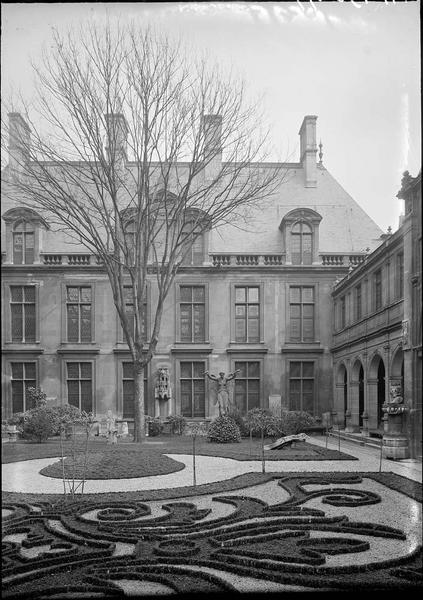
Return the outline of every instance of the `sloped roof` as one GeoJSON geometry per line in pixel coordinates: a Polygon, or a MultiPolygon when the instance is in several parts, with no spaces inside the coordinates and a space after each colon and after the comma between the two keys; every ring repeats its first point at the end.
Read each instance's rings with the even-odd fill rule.
{"type": "Polygon", "coordinates": [[[223,225],[210,234],[210,252],[215,253],[223,252],[236,253],[281,253],[283,232],[278,228],[284,216],[296,208],[309,208],[322,216],[319,228],[319,252],[330,253],[364,252],[368,246],[371,250],[380,245],[383,232],[377,225],[343,188],[325,168],[317,167],[317,187],[307,189],[304,184],[304,173],[301,163],[290,166],[283,182],[274,194],[254,210],[250,210],[245,222],[240,219],[232,224],[223,225]]]}

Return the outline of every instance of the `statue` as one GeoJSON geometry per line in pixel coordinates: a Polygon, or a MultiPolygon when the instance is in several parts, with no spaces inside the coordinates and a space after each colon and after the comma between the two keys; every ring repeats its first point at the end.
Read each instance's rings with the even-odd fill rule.
{"type": "Polygon", "coordinates": [[[237,370],[230,374],[226,377],[224,372],[219,372],[219,377],[212,375],[207,371],[203,373],[210,379],[217,382],[218,387],[217,392],[217,401],[219,409],[219,415],[231,413],[232,404],[229,392],[228,382],[236,377],[236,373],[240,371],[237,370]]]}
{"type": "Polygon", "coordinates": [[[171,390],[169,382],[169,374],[167,368],[161,368],[158,370],[155,389],[155,398],[159,400],[170,400],[171,396],[171,390]]]}
{"type": "Polygon", "coordinates": [[[390,385],[390,398],[389,403],[394,404],[401,404],[403,401],[403,397],[402,384],[398,382],[392,382],[390,385]]]}

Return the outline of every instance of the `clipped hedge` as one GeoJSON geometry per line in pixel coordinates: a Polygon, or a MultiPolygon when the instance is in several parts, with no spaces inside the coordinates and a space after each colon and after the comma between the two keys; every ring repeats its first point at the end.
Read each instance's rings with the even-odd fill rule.
{"type": "Polygon", "coordinates": [[[209,442],[226,443],[241,442],[241,435],[240,430],[233,418],[228,415],[221,415],[214,420],[211,424],[208,431],[207,438],[209,442]]]}

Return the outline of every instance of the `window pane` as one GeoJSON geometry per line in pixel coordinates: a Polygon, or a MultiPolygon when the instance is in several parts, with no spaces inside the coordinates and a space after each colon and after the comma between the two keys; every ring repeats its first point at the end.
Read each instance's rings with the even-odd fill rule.
{"type": "Polygon", "coordinates": [[[91,379],[92,373],[92,364],[87,362],[88,363],[80,363],[81,378],[84,379],[91,379]]]}
{"type": "Polygon", "coordinates": [[[123,418],[134,418],[134,382],[130,380],[124,380],[123,383],[123,418]]]}
{"type": "Polygon", "coordinates": [[[25,379],[29,380],[35,380],[36,378],[36,367],[35,363],[31,362],[26,362],[25,364],[24,362],[24,367],[25,379]]]}
{"type": "Polygon", "coordinates": [[[180,289],[180,297],[181,301],[187,302],[191,302],[192,298],[192,288],[188,286],[181,286],[180,289]]]}
{"type": "Polygon", "coordinates": [[[124,300],[126,304],[133,304],[133,291],[131,286],[124,286],[123,290],[123,294],[124,300]]]}
{"type": "Polygon", "coordinates": [[[291,305],[290,310],[291,318],[300,318],[301,314],[301,306],[299,305],[291,305]]]}
{"type": "Polygon", "coordinates": [[[36,386],[36,381],[34,380],[25,380],[24,385],[25,408],[25,410],[27,410],[32,409],[36,407],[36,404],[35,399],[29,400],[29,396],[28,391],[29,388],[35,388],[36,386]]]}
{"type": "Polygon", "coordinates": [[[23,290],[22,286],[11,286],[10,289],[11,296],[11,300],[14,302],[22,302],[23,300],[23,290]]]}
{"type": "Polygon", "coordinates": [[[299,362],[290,362],[290,377],[301,377],[301,363],[299,362]]]}
{"type": "Polygon", "coordinates": [[[259,314],[259,306],[257,305],[249,305],[248,308],[248,315],[251,317],[257,317],[259,314]]]}
{"type": "Polygon", "coordinates": [[[251,392],[251,391],[249,386],[248,401],[248,410],[250,410],[254,408],[259,408],[260,406],[260,402],[259,393],[257,392],[251,392]]]}
{"type": "Polygon", "coordinates": [[[202,287],[194,287],[193,290],[193,301],[198,302],[204,302],[205,292],[204,287],[200,286],[202,287]]]}
{"type": "Polygon", "coordinates": [[[204,381],[196,380],[194,383],[194,398],[193,417],[205,417],[205,402],[204,385],[204,381]]]}
{"type": "Polygon", "coordinates": [[[77,381],[69,381],[67,382],[68,394],[68,403],[78,408],[79,408],[79,382],[77,381]]]}
{"type": "Polygon", "coordinates": [[[236,305],[235,309],[235,313],[236,317],[245,317],[246,313],[246,306],[244,305],[236,305]]]}
{"type": "Polygon", "coordinates": [[[236,362],[235,365],[235,370],[239,370],[240,371],[237,375],[237,379],[238,377],[245,378],[247,375],[247,363],[245,362],[236,362]]]}
{"type": "Polygon", "coordinates": [[[191,396],[191,381],[181,381],[181,411],[183,416],[192,417],[191,396]]]}
{"type": "Polygon", "coordinates": [[[247,413],[246,390],[246,382],[244,381],[235,380],[235,403],[239,411],[243,414],[247,413]]]}
{"type": "Polygon", "coordinates": [[[204,373],[205,369],[204,364],[203,362],[197,362],[193,363],[193,377],[196,378],[200,378],[204,380],[204,373]]]}
{"type": "Polygon", "coordinates": [[[32,233],[28,233],[26,234],[25,235],[25,264],[33,264],[34,260],[34,234],[32,233]]]}
{"type": "Polygon", "coordinates": [[[23,399],[23,381],[12,381],[12,409],[13,413],[20,412],[24,412],[23,399]]]}
{"type": "Polygon", "coordinates": [[[81,301],[84,302],[91,302],[91,296],[92,294],[91,287],[81,287],[81,301]]]}
{"type": "Polygon", "coordinates": [[[297,319],[291,318],[290,323],[290,339],[293,341],[301,341],[301,323],[300,319],[297,319]]]}
{"type": "Polygon", "coordinates": [[[303,222],[302,224],[301,222],[302,228],[302,232],[308,234],[306,233],[311,233],[311,227],[307,224],[303,222]]]}
{"type": "Polygon", "coordinates": [[[292,226],[292,230],[290,230],[294,233],[300,233],[301,229],[301,223],[296,223],[292,226]]]}
{"type": "Polygon", "coordinates": [[[91,342],[91,305],[81,305],[81,342],[91,342]]]}
{"type": "Polygon", "coordinates": [[[259,288],[249,288],[248,291],[248,301],[251,302],[258,302],[259,300],[259,288]]]}
{"type": "Polygon", "coordinates": [[[25,342],[35,342],[35,304],[25,304],[25,342]]]}
{"type": "Polygon", "coordinates": [[[79,377],[79,363],[73,362],[68,362],[67,365],[67,375],[68,379],[78,379],[79,377]]]}
{"type": "Polygon", "coordinates": [[[21,342],[23,339],[23,331],[22,308],[22,304],[11,304],[11,327],[12,341],[21,342]]]}
{"type": "Polygon", "coordinates": [[[67,320],[67,338],[69,342],[79,342],[79,314],[78,305],[68,305],[67,308],[68,319],[67,320]]]}
{"type": "Polygon", "coordinates": [[[241,319],[236,319],[235,322],[235,337],[237,342],[241,342],[246,341],[246,325],[245,320],[241,319]]]}
{"type": "Polygon", "coordinates": [[[314,320],[312,319],[304,319],[303,324],[303,341],[313,341],[314,339],[314,320]]]}
{"type": "Polygon", "coordinates": [[[92,412],[92,385],[91,381],[81,381],[81,410],[88,412],[92,412]]]}
{"type": "Polygon", "coordinates": [[[181,373],[181,377],[184,378],[191,378],[192,370],[192,364],[189,362],[182,362],[180,363],[181,373]]]}
{"type": "Polygon", "coordinates": [[[301,294],[300,296],[301,288],[297,287],[291,287],[290,290],[290,302],[293,303],[299,303],[301,299],[301,294]]]}
{"type": "Polygon", "coordinates": [[[78,302],[79,300],[79,289],[76,287],[67,287],[67,300],[73,302],[78,302]]]}
{"type": "Polygon", "coordinates": [[[290,393],[289,404],[291,410],[301,410],[301,382],[298,380],[290,380],[290,393]]]}
{"type": "Polygon", "coordinates": [[[23,379],[23,363],[11,363],[12,377],[14,379],[23,379]]]}
{"type": "Polygon", "coordinates": [[[23,260],[23,234],[19,233],[14,233],[13,238],[13,260],[14,264],[22,264],[23,260]]]}
{"type": "Polygon", "coordinates": [[[245,302],[246,300],[246,288],[238,287],[236,288],[235,289],[235,298],[236,302],[245,302]]]}
{"type": "Polygon", "coordinates": [[[203,304],[199,305],[194,305],[194,342],[200,342],[205,340],[205,308],[203,304]]]}
{"type": "Polygon", "coordinates": [[[133,364],[132,362],[125,362],[123,363],[122,364],[123,374],[123,378],[128,379],[133,379],[134,375],[133,364]]]}
{"type": "Polygon", "coordinates": [[[312,304],[307,304],[303,305],[303,316],[306,318],[312,318],[314,313],[314,305],[312,304]]]}
{"type": "Polygon", "coordinates": [[[314,288],[310,287],[306,287],[302,288],[302,298],[303,302],[313,302],[314,298],[314,288]]]}
{"type": "Polygon", "coordinates": [[[249,319],[248,322],[248,341],[251,342],[258,342],[259,340],[259,320],[257,319],[249,319]]]}
{"type": "Polygon", "coordinates": [[[251,379],[251,377],[259,378],[260,374],[260,366],[259,362],[249,362],[248,365],[248,375],[251,379]]]}
{"type": "Polygon", "coordinates": [[[180,323],[181,329],[181,337],[182,341],[192,341],[192,319],[191,315],[192,307],[191,305],[181,305],[180,313],[181,325],[180,323]]]}
{"type": "Polygon", "coordinates": [[[303,377],[311,377],[311,379],[314,375],[314,363],[312,362],[304,362],[303,365],[303,377]]]}

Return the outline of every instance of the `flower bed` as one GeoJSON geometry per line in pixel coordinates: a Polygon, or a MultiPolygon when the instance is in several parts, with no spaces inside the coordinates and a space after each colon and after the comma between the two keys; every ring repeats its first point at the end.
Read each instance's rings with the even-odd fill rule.
{"type": "MultiPolygon", "coordinates": [[[[133,493],[131,502],[126,494],[107,494],[70,501],[43,498],[43,502],[10,502],[10,493],[4,507],[8,512],[3,522],[5,540],[3,544],[3,597],[8,598],[35,598],[57,592],[115,595],[119,592],[118,582],[130,580],[142,591],[143,581],[161,584],[178,593],[193,592],[234,593],[234,589],[225,579],[225,573],[253,579],[266,591],[266,582],[329,590],[417,590],[421,584],[421,549],[407,546],[408,519],[399,512],[404,504],[418,498],[420,486],[393,474],[300,473],[285,475],[267,474],[254,479],[256,496],[259,481],[274,482],[274,486],[285,492],[274,498],[286,498],[281,502],[271,498],[268,491],[260,498],[250,495],[245,479],[238,479],[245,487],[214,499],[231,505],[235,508],[224,517],[210,519],[210,509],[198,508],[185,489],[184,499],[163,502],[164,515],[152,519],[146,493],[133,493]],[[22,557],[22,548],[32,548],[38,555],[22,557]],[[384,553],[385,548],[399,548],[394,556],[384,553]],[[114,555],[120,543],[127,550],[114,555]],[[332,557],[340,557],[339,566],[331,561],[332,557]],[[392,513],[389,521],[377,517],[392,513]],[[370,550],[381,547],[378,554],[370,550]]],[[[168,500],[174,498],[181,490],[166,490],[168,500]]]]}

